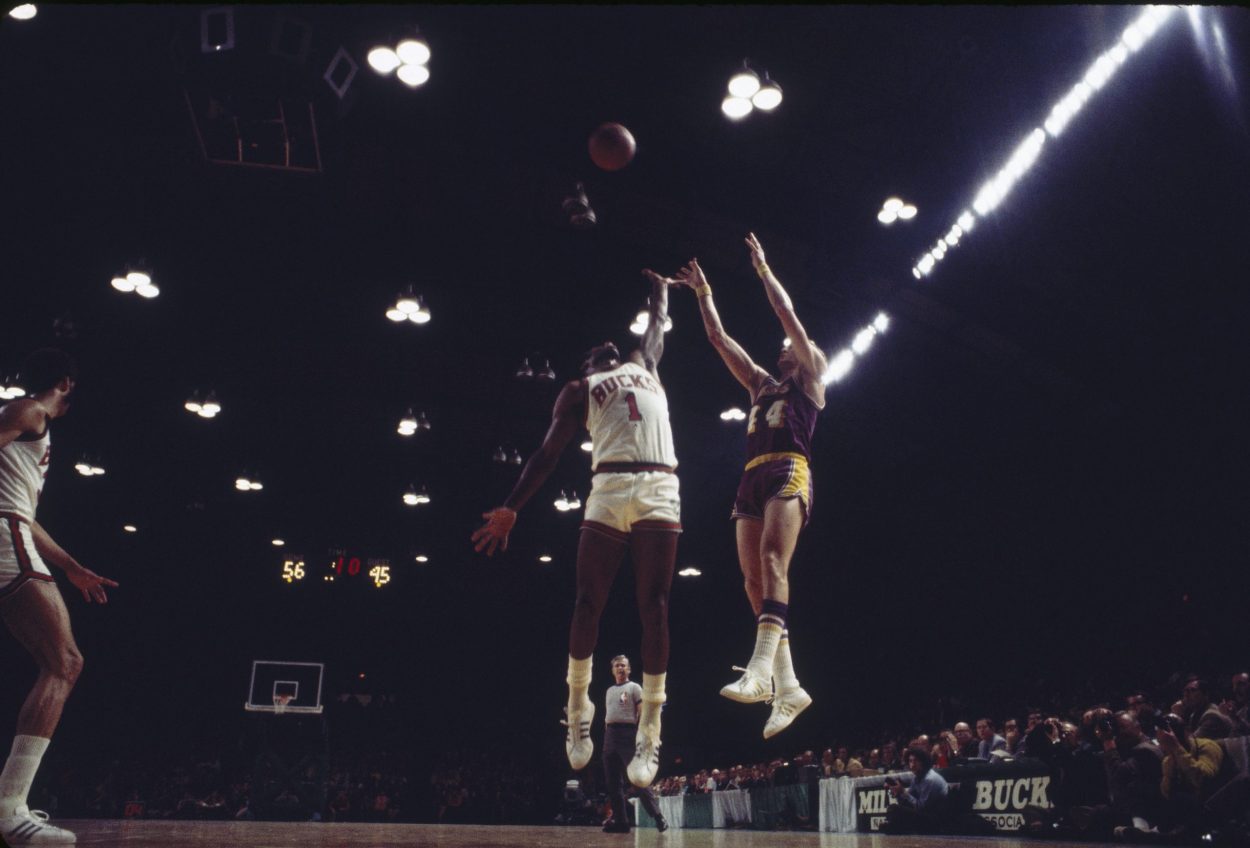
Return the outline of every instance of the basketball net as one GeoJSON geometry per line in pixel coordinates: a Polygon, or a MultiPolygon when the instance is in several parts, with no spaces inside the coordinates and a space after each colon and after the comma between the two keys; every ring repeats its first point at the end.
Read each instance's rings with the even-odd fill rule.
{"type": "Polygon", "coordinates": [[[289,695],[279,695],[275,694],[273,698],[274,707],[274,711],[276,715],[284,714],[293,696],[289,695]]]}

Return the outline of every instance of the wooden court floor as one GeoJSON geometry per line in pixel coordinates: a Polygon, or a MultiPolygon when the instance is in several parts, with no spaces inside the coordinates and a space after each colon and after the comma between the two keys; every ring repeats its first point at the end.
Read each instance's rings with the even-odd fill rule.
{"type": "Polygon", "coordinates": [[[724,830],[670,830],[661,835],[653,829],[636,829],[630,834],[605,834],[595,827],[547,827],[395,825],[367,824],[63,820],[55,822],[76,832],[79,845],[106,848],[212,846],[216,848],[406,848],[581,848],[585,846],[656,846],[660,848],[948,848],[971,845],[1000,848],[1090,848],[1091,844],[977,837],[922,837],[724,830]]]}

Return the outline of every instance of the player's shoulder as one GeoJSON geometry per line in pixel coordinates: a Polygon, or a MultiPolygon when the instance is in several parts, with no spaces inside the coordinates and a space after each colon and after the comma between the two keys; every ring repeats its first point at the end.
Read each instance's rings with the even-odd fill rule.
{"type": "Polygon", "coordinates": [[[11,428],[20,427],[25,430],[41,430],[46,413],[40,404],[34,399],[26,398],[11,401],[0,407],[0,422],[11,428]]]}

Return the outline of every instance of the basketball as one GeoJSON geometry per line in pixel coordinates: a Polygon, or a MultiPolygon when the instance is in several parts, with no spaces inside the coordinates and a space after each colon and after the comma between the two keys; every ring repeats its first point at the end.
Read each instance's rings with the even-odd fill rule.
{"type": "Polygon", "coordinates": [[[635,154],[636,146],[634,138],[628,129],[617,123],[604,123],[591,134],[589,141],[589,151],[592,161],[600,168],[607,171],[615,171],[623,168],[631,162],[635,154]]]}

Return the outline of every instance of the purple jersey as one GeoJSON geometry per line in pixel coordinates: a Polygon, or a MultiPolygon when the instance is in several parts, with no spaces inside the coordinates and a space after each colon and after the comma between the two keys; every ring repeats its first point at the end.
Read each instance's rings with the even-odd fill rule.
{"type": "Polygon", "coordinates": [[[768,375],[760,386],[748,419],[747,462],[769,454],[786,453],[798,453],[811,463],[811,442],[819,409],[792,376],[780,382],[768,375]]]}

